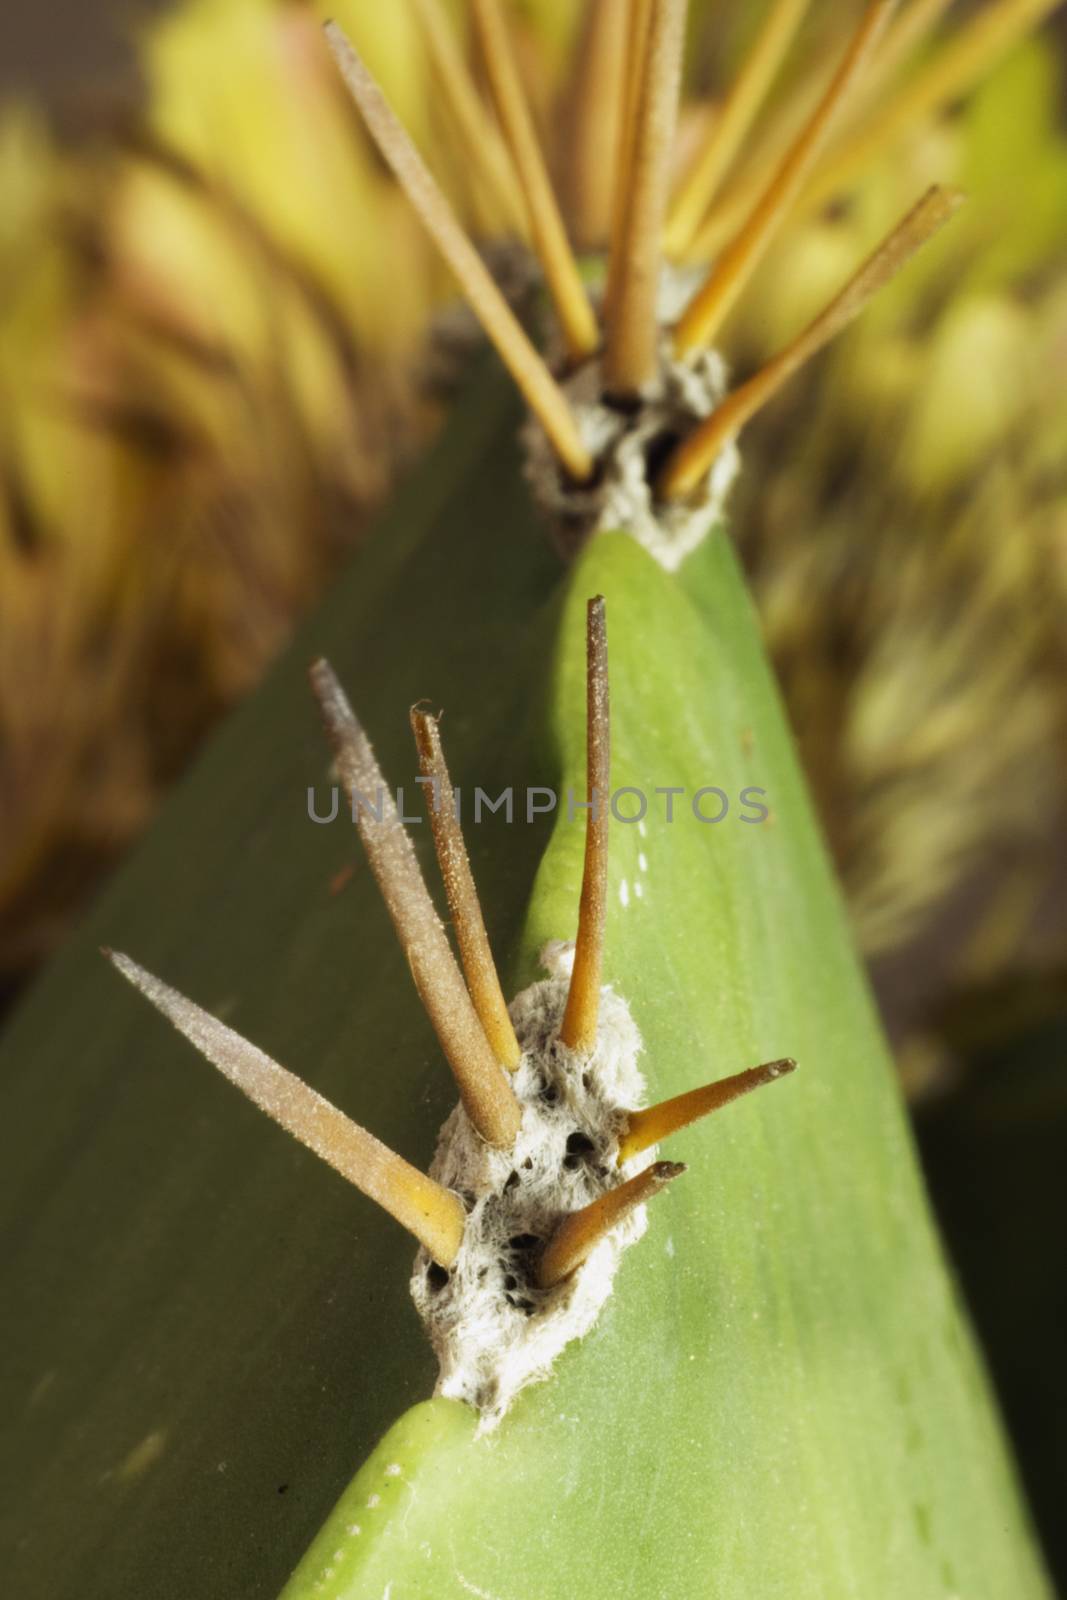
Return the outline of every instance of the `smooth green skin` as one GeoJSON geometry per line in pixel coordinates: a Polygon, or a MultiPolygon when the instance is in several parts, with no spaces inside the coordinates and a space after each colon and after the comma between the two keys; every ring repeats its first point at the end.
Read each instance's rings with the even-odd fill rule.
{"type": "MultiPolygon", "coordinates": [[[[643,1035],[650,1094],[656,1099],[773,1056],[795,1054],[801,1070],[670,1141],[691,1171],[651,1206],[650,1234],[624,1260],[613,1297],[592,1335],[563,1355],[555,1379],[525,1393],[497,1432],[479,1440],[464,1408],[438,1400],[403,1417],[359,1474],[283,1597],[522,1600],[596,1592],[642,1600],[683,1595],[729,1600],[1032,1596],[1048,1592],[1029,1543],[983,1380],[933,1236],[888,1055],[856,960],[732,554],[724,540],[706,548],[673,580],[622,535],[592,544],[567,581],[549,723],[563,753],[565,782],[583,792],[584,600],[597,592],[608,598],[615,781],[616,787],[765,788],[773,816],[765,824],[700,824],[682,803],[668,826],[661,797],[644,824],[614,827],[606,978],[628,997],[643,1035]]],[[[541,865],[520,947],[525,977],[543,939],[572,935],[581,873],[582,829],[561,821],[541,865]]]]}
{"type": "MultiPolygon", "coordinates": [[[[0,1152],[7,1237],[0,1293],[17,1314],[0,1399],[11,1428],[0,1502],[5,1543],[16,1546],[6,1590],[26,1600],[275,1596],[316,1528],[321,1532],[284,1595],[338,1600],[544,1600],[592,1591],[643,1600],[664,1596],[1015,1600],[1046,1594],[988,1395],[933,1238],[897,1093],[729,545],[716,540],[671,579],[624,537],[600,539],[565,577],[545,550],[515,467],[515,407],[494,378],[473,391],[433,460],[261,693],[227,725],[91,920],[24,1007],[0,1053],[6,1104],[0,1152]],[[307,658],[325,648],[349,687],[391,776],[411,777],[405,709],[420,693],[449,708],[444,728],[454,782],[584,785],[584,601],[598,591],[609,599],[616,786],[766,787],[773,823],[701,825],[689,815],[614,828],[606,978],[628,996],[644,1038],[650,1094],[657,1097],[779,1054],[795,1054],[801,1071],[671,1142],[691,1171],[652,1205],[649,1235],[625,1257],[613,1297],[593,1332],[483,1440],[465,1407],[433,1400],[406,1411],[329,1513],[353,1469],[400,1411],[432,1392],[432,1362],[407,1299],[411,1246],[395,1226],[250,1108],[99,961],[96,942],[118,945],[239,1027],[411,1158],[425,1163],[453,1094],[366,869],[333,894],[331,876],[358,853],[348,826],[312,827],[303,801],[326,767],[302,677],[307,658]]],[[[498,823],[467,831],[495,942],[528,983],[543,939],[574,935],[582,851],[581,824],[542,828],[498,823]]]]}

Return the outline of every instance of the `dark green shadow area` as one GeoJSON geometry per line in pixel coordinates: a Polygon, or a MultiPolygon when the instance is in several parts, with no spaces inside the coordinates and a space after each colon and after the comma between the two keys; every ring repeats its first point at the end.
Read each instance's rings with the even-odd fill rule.
{"type": "MultiPolygon", "coordinates": [[[[406,1291],[414,1246],[392,1222],[243,1101],[104,964],[97,945],[120,947],[239,1029],[411,1159],[424,1165],[455,1094],[350,823],[316,826],[307,817],[307,786],[314,784],[328,810],[328,756],[304,674],[314,654],[328,653],[363,716],[390,781],[408,784],[410,813],[418,804],[407,707],[424,695],[447,710],[444,733],[454,781],[488,790],[555,778],[526,768],[540,626],[559,569],[516,486],[516,403],[497,374],[468,392],[437,448],[262,688],[218,733],[139,849],[14,1019],[0,1049],[4,1112],[0,1124],[0,1293],[8,1320],[0,1388],[5,1440],[2,1494],[3,1593],[24,1600],[182,1600],[274,1596],[338,1494],[385,1427],[433,1388],[433,1364],[406,1291]]],[[[467,832],[494,939],[503,953],[514,943],[543,841],[542,830],[500,817],[467,832]]],[[[419,842],[436,893],[428,827],[419,842]]]]}

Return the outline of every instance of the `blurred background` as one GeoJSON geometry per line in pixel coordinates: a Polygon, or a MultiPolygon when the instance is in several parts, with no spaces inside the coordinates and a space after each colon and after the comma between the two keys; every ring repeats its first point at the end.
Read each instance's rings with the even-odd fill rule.
{"type": "Polygon", "coordinates": [[[33,8],[8,8],[0,24],[0,83],[5,93],[24,91],[37,95],[59,95],[85,86],[87,81],[132,82],[138,69],[133,36],[141,21],[164,8],[161,0],[138,0],[137,4],[92,0],[80,5],[71,0],[51,0],[33,8]]]}
{"type": "MultiPolygon", "coordinates": [[[[772,252],[729,329],[727,355],[748,371],[798,329],[929,181],[958,181],[972,201],[946,235],[748,433],[733,520],[858,937],[887,1017],[936,1207],[988,1352],[1050,1559],[1067,1575],[1067,1280],[1062,1243],[1067,1204],[1067,172],[1063,20],[1055,6],[913,0],[901,12],[897,57],[840,134],[825,181],[772,252]]],[[[141,832],[218,717],[253,688],[433,430],[447,400],[428,376],[426,333],[450,288],[356,127],[322,52],[315,8],[288,0],[171,0],[170,5],[44,0],[0,11],[0,1020],[141,832]]],[[[487,240],[510,230],[493,197],[472,191],[409,6],[342,0],[332,9],[354,34],[476,233],[487,240]]],[[[749,154],[740,156],[690,253],[712,253],[840,37],[845,6],[813,3],[749,154]]],[[[689,90],[678,157],[684,169],[759,25],[762,8],[693,3],[689,90]]],[[[567,72],[579,18],[577,0],[525,0],[515,8],[527,81],[546,130],[575,125],[567,72]]]]}

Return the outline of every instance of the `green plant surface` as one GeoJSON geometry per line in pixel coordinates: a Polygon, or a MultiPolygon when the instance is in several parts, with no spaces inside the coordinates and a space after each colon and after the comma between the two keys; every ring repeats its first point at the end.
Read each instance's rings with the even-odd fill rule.
{"type": "MultiPolygon", "coordinates": [[[[567,785],[583,795],[584,600],[595,592],[607,597],[613,706],[613,783],[650,793],[654,786],[766,790],[768,822],[700,824],[680,798],[672,825],[659,814],[613,830],[607,977],[630,1001],[645,1041],[644,1063],[653,1100],[783,1053],[797,1056],[799,1073],[670,1141],[690,1172],[650,1207],[650,1234],[624,1258],[613,1297],[591,1336],[564,1352],[555,1380],[526,1391],[495,1434],[475,1439],[472,1416],[445,1400],[415,1410],[388,1436],[346,1494],[284,1598],[321,1594],[413,1600],[480,1594],[511,1600],[595,1591],[637,1597],[997,1596],[1044,1594],[979,1368],[931,1228],[891,1065],[856,961],[730,547],[722,538],[692,558],[676,581],[622,535],[595,540],[568,577],[558,627],[549,727],[567,785]]],[[[572,935],[582,869],[582,829],[561,818],[539,871],[520,948],[523,980],[532,978],[544,939],[572,935]]]]}
{"type": "MultiPolygon", "coordinates": [[[[330,761],[305,672],[314,654],[329,654],[368,724],[384,766],[418,807],[407,706],[425,694],[444,707],[450,760],[491,789],[526,780],[524,722],[541,652],[535,618],[560,568],[516,485],[518,406],[501,376],[474,385],[439,443],[326,604],[251,700],[223,726],[80,931],[46,973],[0,1040],[0,1296],[6,1323],[0,1370],[0,1592],[22,1600],[273,1600],[356,1466],[405,1407],[431,1394],[435,1364],[407,1293],[414,1241],[235,1093],[110,972],[97,946],[124,947],[241,1029],[413,1161],[426,1166],[456,1093],[352,828],[308,822],[305,790],[313,783],[327,806],[330,761]]],[[[476,869],[486,886],[489,929],[501,950],[514,944],[545,830],[505,827],[502,818],[470,839],[476,869]]],[[[420,840],[429,878],[435,871],[429,838],[420,840]]]]}
{"type": "MultiPolygon", "coordinates": [[[[932,1231],[896,1087],[729,544],[717,538],[670,578],[625,537],[600,538],[565,575],[545,552],[514,457],[515,408],[494,378],[476,385],[434,458],[264,689],[222,731],[135,859],[16,1020],[0,1057],[8,1104],[0,1152],[10,1233],[0,1291],[17,1316],[0,1399],[13,1422],[2,1513],[23,1600],[140,1596],[275,1596],[315,1529],[323,1528],[285,1591],[286,1600],[538,1600],[593,1591],[644,1600],[665,1596],[1002,1600],[1047,1594],[983,1376],[932,1231]],[[584,603],[600,591],[609,602],[615,786],[721,786],[735,805],[714,827],[685,814],[614,827],[605,977],[628,998],[645,1041],[644,1067],[654,1099],[783,1053],[798,1057],[799,1072],[671,1141],[691,1170],[650,1208],[649,1234],[626,1255],[601,1321],[485,1438],[464,1406],[431,1400],[432,1362],[406,1297],[412,1249],[397,1228],[245,1105],[94,954],[100,940],[123,948],[245,1033],[409,1157],[425,1164],[453,1094],[351,829],[307,822],[304,789],[327,772],[302,673],[312,653],[329,654],[374,737],[387,774],[412,775],[405,710],[421,694],[440,704],[454,782],[584,787],[584,603]],[[740,823],[735,798],[746,785],[767,790],[768,822],[740,823]],[[399,1411],[422,1399],[388,1432],[345,1492],[342,1486],[399,1411]]],[[[515,986],[533,980],[540,943],[575,933],[584,830],[562,818],[551,832],[500,822],[468,833],[496,948],[513,953],[515,986]]]]}

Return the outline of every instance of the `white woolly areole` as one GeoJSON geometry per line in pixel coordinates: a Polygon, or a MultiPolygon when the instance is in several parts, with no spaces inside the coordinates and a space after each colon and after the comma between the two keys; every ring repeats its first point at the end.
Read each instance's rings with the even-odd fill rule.
{"type": "Polygon", "coordinates": [[[659,345],[659,370],[642,394],[640,404],[631,409],[606,404],[602,398],[602,371],[599,359],[587,363],[562,384],[573,409],[580,436],[598,465],[593,486],[576,485],[562,474],[557,456],[539,423],[531,417],[523,430],[527,476],[539,505],[552,517],[562,545],[568,552],[596,532],[629,532],[667,571],[674,571],[721,521],[730,490],[740,468],[740,454],[733,439],[722,448],[703,483],[683,501],[665,504],[654,501],[649,480],[649,450],[687,433],[716,409],[726,394],[728,374],[724,359],[714,350],[696,352],[682,360],[674,358],[670,332],[701,280],[703,274],[667,266],[660,274],[656,312],[663,330],[659,345]]]}
{"type": "Polygon", "coordinates": [[[562,543],[570,549],[594,533],[617,531],[629,532],[667,571],[674,571],[722,520],[728,495],[739,469],[740,455],[733,439],[723,447],[701,485],[686,499],[670,503],[655,501],[649,479],[649,456],[656,446],[682,437],[717,408],[726,391],[726,365],[716,351],[703,351],[680,361],[671,356],[669,335],[661,339],[659,372],[643,393],[639,407],[631,412],[608,404],[601,398],[601,362],[589,362],[563,384],[583,441],[598,465],[593,485],[575,484],[564,475],[549,440],[537,420],[530,418],[523,429],[527,475],[538,503],[553,518],[562,543]]]}
{"type": "Polygon", "coordinates": [[[572,1053],[557,1040],[568,991],[566,969],[574,948],[554,943],[541,956],[554,975],[522,992],[509,1007],[523,1055],[511,1080],[522,1109],[521,1129],[511,1152],[494,1151],[478,1136],[460,1104],[443,1126],[430,1175],[463,1196],[470,1207],[462,1245],[451,1271],[447,1274],[420,1248],[412,1277],[412,1296],[441,1364],[436,1393],[467,1402],[481,1411],[480,1433],[494,1428],[524,1385],[546,1376],[565,1344],[588,1333],[609,1296],[623,1250],[642,1236],[648,1223],[644,1206],[638,1207],[599,1242],[584,1263],[563,1282],[543,1291],[533,1279],[537,1255],[564,1215],[580,1209],[653,1162],[655,1150],[645,1151],[619,1168],[615,1163],[627,1112],[643,1104],[645,1084],[637,1063],[642,1041],[625,1001],[608,988],[602,990],[597,1045],[591,1057],[572,1053]]]}

